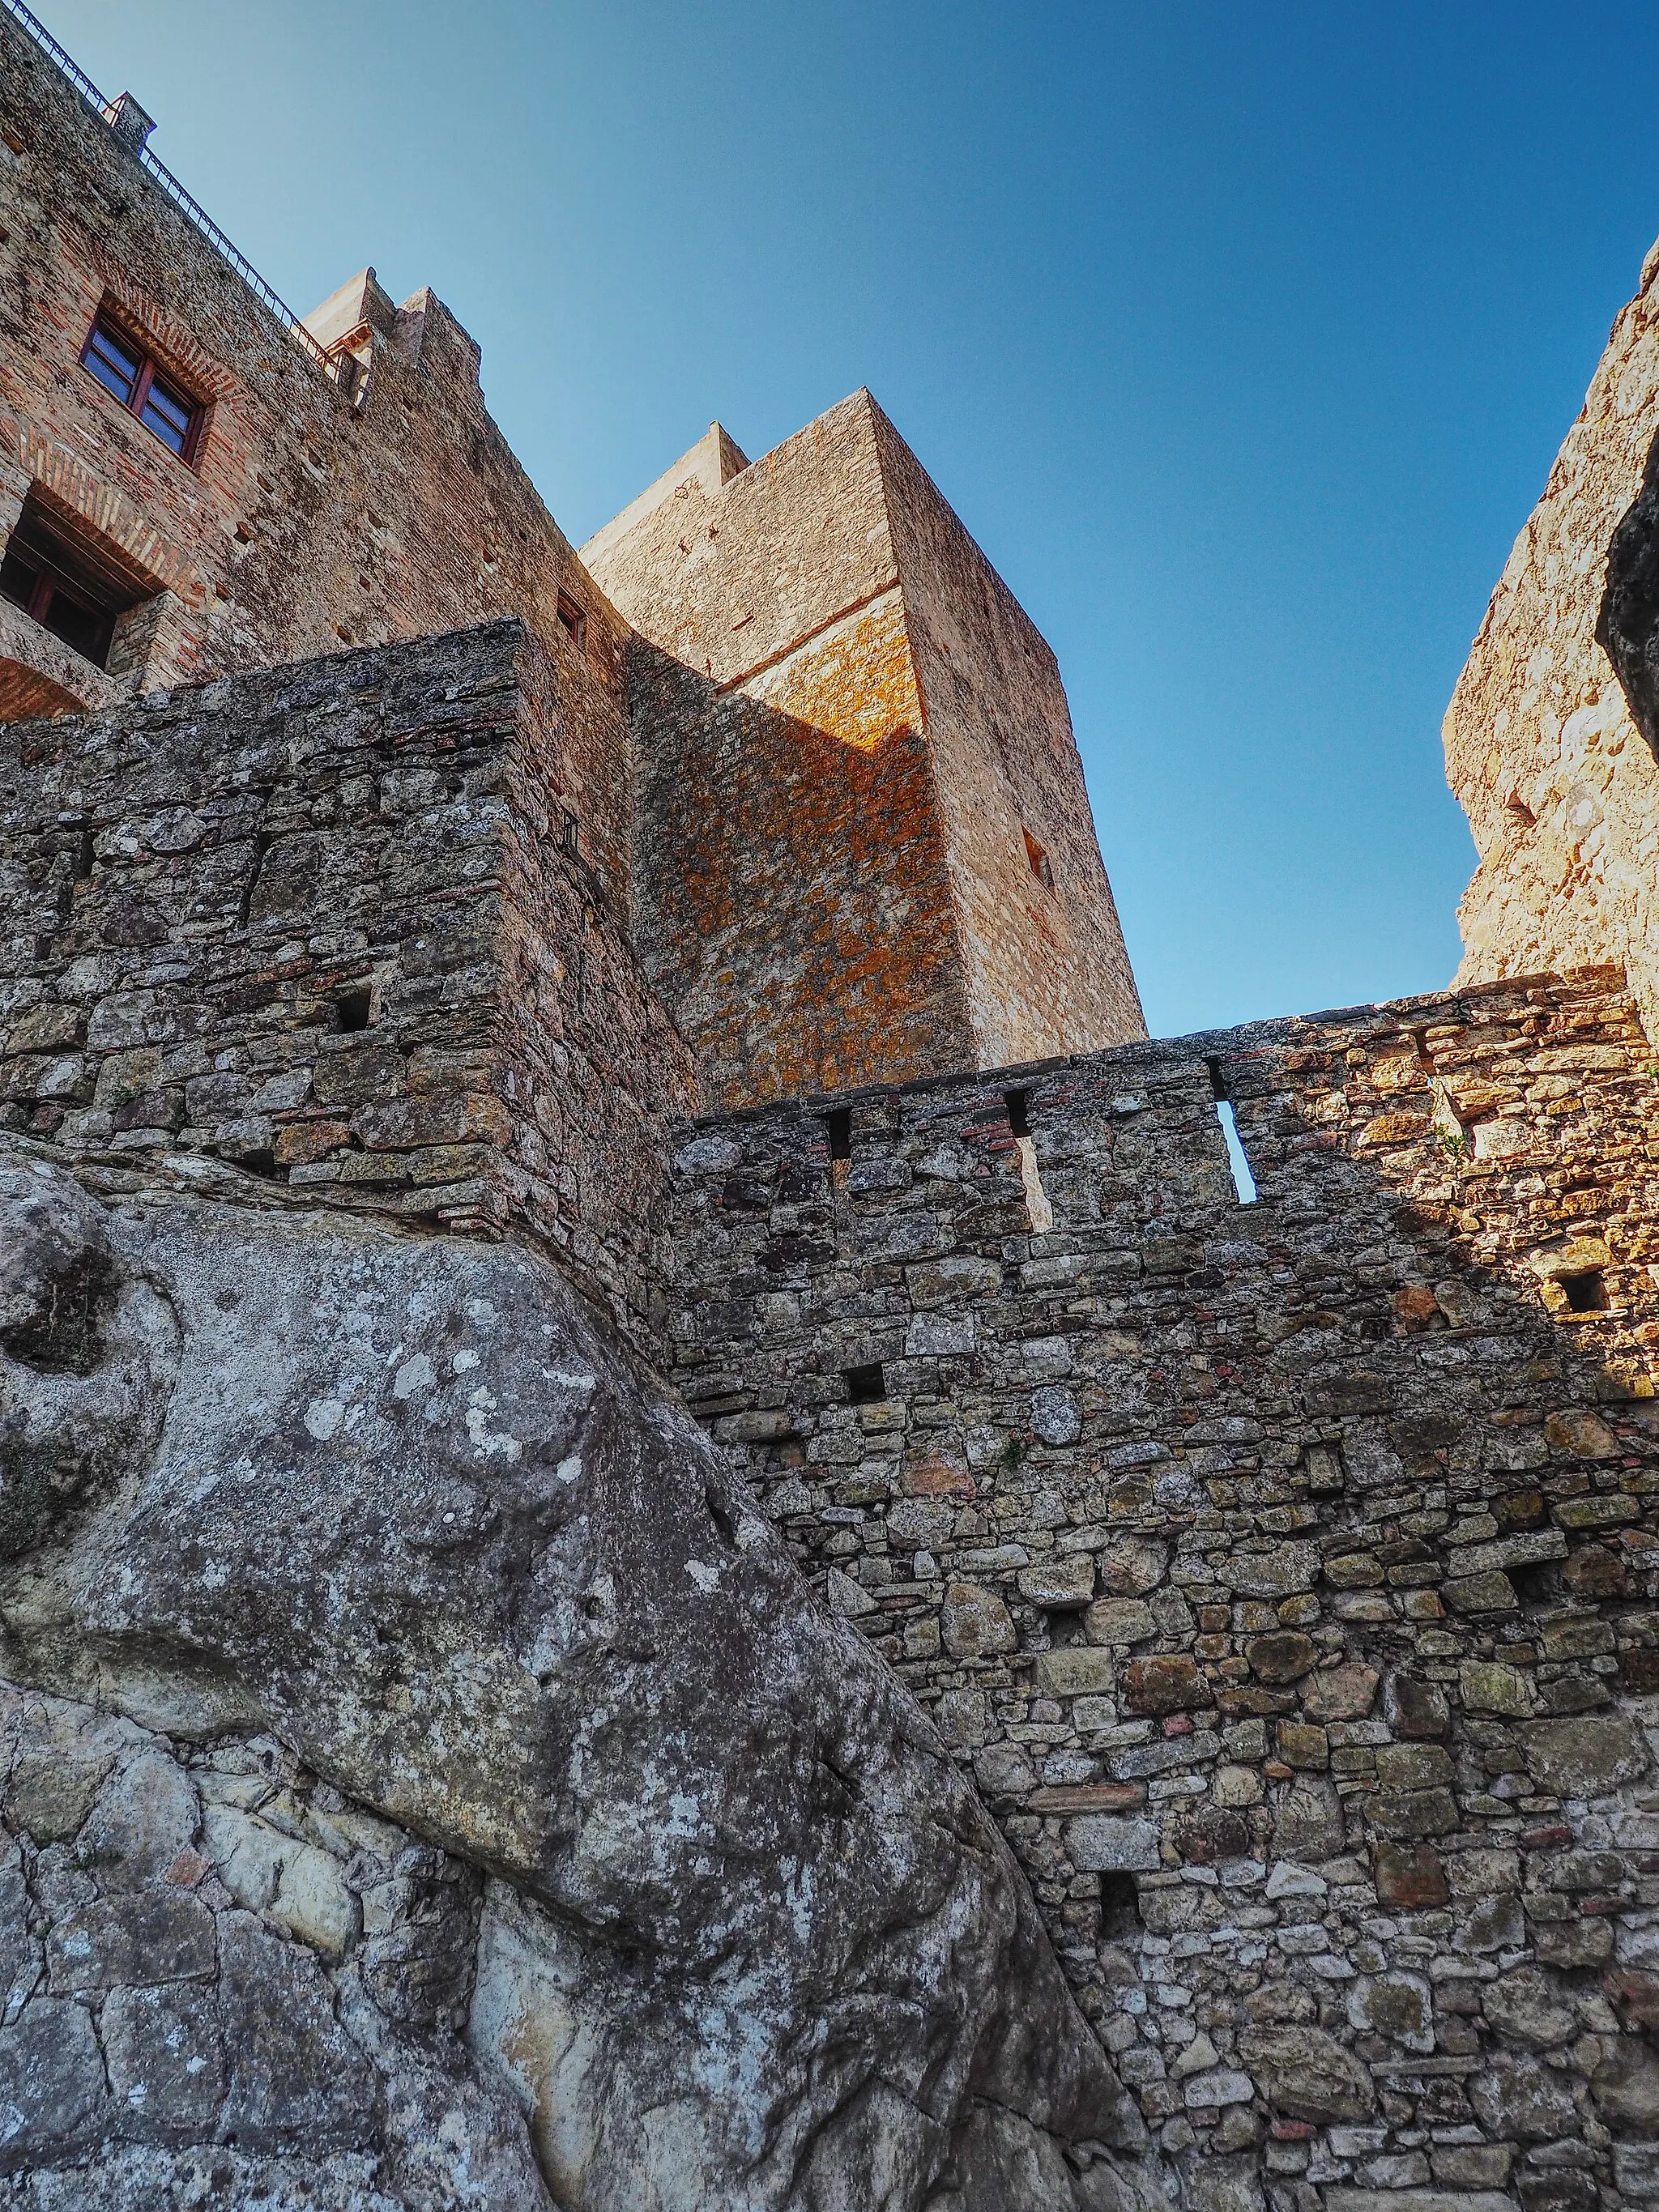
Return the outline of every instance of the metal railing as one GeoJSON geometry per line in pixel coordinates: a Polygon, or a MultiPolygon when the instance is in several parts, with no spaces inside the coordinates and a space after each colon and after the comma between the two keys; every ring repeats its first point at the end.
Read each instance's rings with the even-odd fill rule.
{"type": "MultiPolygon", "coordinates": [[[[283,325],[301,350],[332,380],[351,390],[360,372],[360,365],[350,355],[329,353],[167,167],[145,145],[127,148],[192,224],[283,325]]],[[[111,125],[115,105],[106,99],[21,0],[0,0],[2,8],[52,62],[106,126],[111,125]]]]}

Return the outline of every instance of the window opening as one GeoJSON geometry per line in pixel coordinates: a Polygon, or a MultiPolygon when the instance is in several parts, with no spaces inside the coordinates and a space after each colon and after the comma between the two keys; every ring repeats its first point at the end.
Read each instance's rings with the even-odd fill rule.
{"type": "Polygon", "coordinates": [[[585,614],[577,602],[562,591],[556,597],[556,612],[558,623],[579,651],[585,647],[586,620],[585,614]]]}
{"type": "Polygon", "coordinates": [[[851,1159],[851,1108],[830,1109],[824,1119],[832,1162],[851,1159]]]}
{"type": "Polygon", "coordinates": [[[561,838],[562,851],[574,857],[579,854],[580,828],[578,817],[574,811],[568,809],[562,811],[561,838]]]}
{"type": "Polygon", "coordinates": [[[1558,1279],[1565,1294],[1569,1310],[1582,1313],[1609,1310],[1609,1298],[1602,1273],[1598,1268],[1562,1276],[1558,1279]]]}
{"type": "Polygon", "coordinates": [[[147,595],[52,518],[32,497],[27,501],[0,560],[0,594],[86,659],[100,667],[106,665],[118,616],[147,595]]]}
{"type": "Polygon", "coordinates": [[[1217,1101],[1217,1113],[1226,1144],[1231,1171],[1238,1201],[1242,1206],[1257,1203],[1259,1195],[1249,1161],[1237,1130],[1234,1107],[1230,1100],[1217,1101]]]}
{"type": "Polygon", "coordinates": [[[882,1402],[887,1395],[882,1364],[876,1363],[843,1370],[842,1377],[848,1389],[849,1402],[855,1404],[882,1402]]]}
{"type": "Polygon", "coordinates": [[[343,1032],[363,1031],[371,1025],[373,1014],[372,991],[368,985],[346,990],[337,994],[334,1005],[338,1030],[343,1032]]]}
{"type": "Polygon", "coordinates": [[[1242,1206],[1258,1202],[1259,1194],[1248,1158],[1238,1133],[1233,1104],[1228,1097],[1220,1060],[1212,1057],[1206,1061],[1218,1121],[1224,1139],[1237,1200],[1242,1206]]]}
{"type": "Polygon", "coordinates": [[[1004,1093],[1005,1103],[1016,1149],[1030,1225],[1034,1233],[1047,1233],[1054,1225],[1053,1207],[1042,1183],[1030,1122],[1029,1108],[1031,1093],[1024,1089],[1004,1093]]]}
{"type": "Polygon", "coordinates": [[[1100,1936],[1108,1943],[1120,1943],[1133,1938],[1142,1928],[1136,1882],[1132,1874],[1110,1869],[1100,1876],[1100,1936]]]}
{"type": "Polygon", "coordinates": [[[139,344],[100,314],[94,321],[81,355],[82,363],[102,386],[182,460],[191,461],[205,410],[168,377],[139,344]]]}
{"type": "Polygon", "coordinates": [[[1045,849],[1026,830],[1023,831],[1029,864],[1032,873],[1048,890],[1054,890],[1054,877],[1051,863],[1045,849]]]}

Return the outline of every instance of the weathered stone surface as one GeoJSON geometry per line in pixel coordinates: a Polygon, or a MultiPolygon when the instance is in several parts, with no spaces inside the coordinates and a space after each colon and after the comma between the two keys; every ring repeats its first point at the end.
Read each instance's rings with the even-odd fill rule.
{"type": "Polygon", "coordinates": [[[941,1630],[947,1649],[957,1657],[984,1657],[1016,1650],[1017,1638],[1006,1604],[994,1591],[971,1583],[956,1583],[946,1589],[941,1617],[941,1630]]]}
{"type": "MultiPolygon", "coordinates": [[[[1085,2136],[1135,2150],[1142,2124],[1071,2004],[1007,1852],[927,1729],[854,1634],[807,1604],[776,1544],[692,1425],[633,1367],[556,1277],[532,1257],[150,1196],[106,1212],[24,1164],[0,1195],[48,1213],[70,1269],[95,1234],[115,1300],[135,1281],[168,1322],[173,1364],[150,1421],[129,1428],[101,1374],[130,1357],[112,1330],[58,1387],[100,1458],[97,1481],[46,1499],[3,1570],[15,1662],[74,1698],[93,1685],[131,1721],[21,1697],[11,1725],[38,1765],[6,1803],[88,1838],[51,1938],[51,1986],[112,1994],[112,2066],[168,2142],[188,2141],[222,2077],[216,2126],[273,2160],[436,2156],[418,2130],[394,2152],[383,2112],[428,2105],[439,2077],[464,2080],[478,2160],[491,2143],[493,2204],[532,2203],[528,2146],[558,2202],[610,2212],[660,2191],[663,2203],[867,2201],[877,2167],[903,2203],[948,2172],[971,2175],[979,2097],[1040,2136],[1045,2188],[1062,2144],[1085,2136]],[[137,1722],[198,1740],[258,1727],[343,1797],[297,1820],[256,1765],[181,1767],[137,1722]],[[420,1905],[408,1828],[489,1880],[479,1932],[420,1905]],[[428,2019],[466,2019],[473,2060],[407,2019],[423,1973],[454,1992],[428,2019]],[[863,2023],[841,2057],[822,2049],[809,2087],[790,2054],[843,2004],[863,2023]],[[195,1985],[201,2065],[169,2068],[168,2012],[195,1985]],[[41,1790],[39,1747],[86,1744],[73,1795],[41,1790]],[[507,2081],[531,2117],[510,2185],[496,2118],[507,2081]],[[872,2050],[891,2080],[930,2075],[926,2106],[864,2089],[872,2050]],[[668,2100],[681,2112],[669,2142],[641,2124],[668,2100]],[[927,1932],[950,1924],[951,1965],[941,1979],[927,1932]],[[220,1865],[219,1906],[189,1885],[220,1865]]],[[[32,1998],[0,2053],[31,2090],[37,2145],[68,2152],[112,2126],[84,2012],[50,1993],[32,1998]]],[[[3,1371],[15,1390],[37,1373],[10,1352],[3,1371]]]]}
{"type": "Polygon", "coordinates": [[[1584,1714],[1570,1720],[1538,1721],[1527,1723],[1521,1732],[1528,1770],[1539,1786],[1563,1796],[1591,1796],[1604,1794],[1621,1784],[1638,1780],[1649,1771],[1649,1754],[1641,1731],[1632,1718],[1620,1713],[1584,1714]]]}
{"type": "Polygon", "coordinates": [[[1071,1610],[1087,1606],[1093,1596],[1095,1585],[1095,1563],[1089,1554],[1060,1555],[1019,1571],[1017,1580],[1020,1595],[1034,1605],[1050,1610],[1071,1610]]]}
{"type": "Polygon", "coordinates": [[[1468,2086],[1469,2100],[1481,2122],[1499,2142],[1548,2142],[1571,2130],[1576,2115],[1570,2083],[1559,2074],[1543,2068],[1534,2058],[1498,2057],[1488,2070],[1473,2076],[1468,2086]]]}
{"type": "Polygon", "coordinates": [[[1196,1709],[1209,1702],[1212,1693],[1192,1659],[1177,1655],[1131,1661],[1124,1671],[1124,1688],[1131,1711],[1158,1715],[1196,1709]]]}
{"type": "Polygon", "coordinates": [[[1376,1844],[1375,1873],[1380,1902],[1416,1909],[1436,1906],[1448,1902],[1451,1893],[1439,1854],[1427,1844],[1410,1845],[1385,1842],[1376,1844]]]}
{"type": "Polygon", "coordinates": [[[1085,1871],[1155,1869],[1159,1864],[1159,1832],[1157,1822],[1147,1819],[1101,1814],[1086,1815],[1069,1823],[1066,1832],[1068,1850],[1075,1864],[1085,1871]]]}
{"type": "Polygon", "coordinates": [[[1322,2124],[1359,2120],[1375,2110],[1375,2094],[1368,2072],[1343,2045],[1317,2029],[1303,2026],[1245,2030],[1239,2045],[1272,2104],[1292,2116],[1322,2124]]]}
{"type": "Polygon", "coordinates": [[[1275,1857],[1321,1860],[1339,1852],[1343,1847],[1345,1831],[1340,1803],[1331,1784],[1322,1777],[1302,1773],[1292,1781],[1280,1801],[1273,1828],[1273,1851],[1275,1857]]]}
{"type": "Polygon", "coordinates": [[[1255,1674],[1262,1681],[1277,1685],[1296,1681],[1311,1672],[1318,1658],[1318,1649],[1309,1637],[1296,1632],[1283,1632],[1253,1638],[1245,1645],[1245,1655],[1255,1674]]]}
{"type": "Polygon", "coordinates": [[[1504,1975],[1484,1989],[1480,2002],[1487,2021],[1503,2040],[1537,2051],[1556,2047],[1577,2032],[1577,2017],[1571,2007],[1557,1999],[1553,1980],[1536,1969],[1524,1969],[1504,1975]]]}

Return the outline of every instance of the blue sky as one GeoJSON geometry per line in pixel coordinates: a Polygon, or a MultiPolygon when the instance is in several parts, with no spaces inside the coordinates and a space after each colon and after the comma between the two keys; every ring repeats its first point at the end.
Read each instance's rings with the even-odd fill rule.
{"type": "Polygon", "coordinates": [[[398,297],[429,282],[483,344],[489,402],[564,528],[579,543],[719,417],[752,457],[861,383],[869,385],[1055,647],[1066,680],[1106,857],[1155,1033],[1437,988],[1457,960],[1454,908],[1474,855],[1442,775],[1438,722],[1474,629],[1659,222],[1659,15],[1650,8],[1428,3],[997,5],[946,0],[730,0],[429,5],[426,0],[46,0],[46,24],[107,93],[130,88],[159,119],[154,148],[301,313],[367,261],[398,297]]]}

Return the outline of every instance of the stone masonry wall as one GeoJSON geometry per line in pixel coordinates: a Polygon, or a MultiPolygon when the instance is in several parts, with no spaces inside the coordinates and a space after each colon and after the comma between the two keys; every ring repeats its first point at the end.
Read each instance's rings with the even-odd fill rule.
{"type": "Polygon", "coordinates": [[[1448,780],[1468,817],[1481,861],[1459,910],[1466,952],[1459,981],[1480,981],[1610,959],[1622,962],[1650,1025],[1659,1015],[1659,917],[1652,893],[1659,857],[1659,763],[1633,721],[1620,682],[1597,635],[1615,532],[1640,491],[1659,423],[1659,248],[1648,254],[1636,296],[1616,319],[1579,416],[1566,436],[1538,505],[1517,538],[1447,711],[1444,732],[1448,780]]]}
{"type": "Polygon", "coordinates": [[[269,1201],[337,1205],[489,1237],[514,1226],[566,1260],[636,1337],[651,1343],[662,1326],[667,1131],[697,1100],[690,1056],[641,979],[599,877],[561,835],[567,696],[562,679],[516,622],[128,702],[94,718],[13,725],[0,732],[0,923],[7,955],[0,998],[0,1095],[5,1122],[84,1156],[167,1158],[199,1188],[216,1161],[258,1177],[269,1201]]]}
{"type": "Polygon", "coordinates": [[[1077,1991],[1200,2204],[1300,2212],[1583,2212],[1659,2198],[1659,1181],[1653,1147],[1659,1072],[1619,975],[1601,969],[708,1121],[680,1151],[678,1377],[814,1577],[909,1682],[974,1772],[1029,1872],[1077,1991]],[[1260,1194],[1239,1201],[1218,1117],[1217,1091],[1231,1099],[1260,1194]]]}
{"type": "MultiPolygon", "coordinates": [[[[619,910],[628,890],[628,733],[622,699],[623,626],[587,576],[484,407],[476,345],[429,291],[396,307],[366,271],[357,283],[359,319],[339,335],[368,371],[356,397],[322,372],[10,18],[0,19],[0,542],[32,494],[125,565],[150,597],[118,623],[110,670],[118,690],[133,693],[519,615],[563,669],[566,797],[619,910]],[[187,465],[120,406],[78,363],[82,346],[100,307],[125,320],[208,414],[194,460],[187,465]],[[555,617],[561,590],[587,617],[580,644],[555,617]]],[[[0,640],[0,660],[43,668],[83,704],[103,705],[108,679],[10,608],[9,627],[33,642],[0,640]]],[[[26,694],[10,704],[0,666],[0,710],[34,712],[26,694]]]]}
{"type": "Polygon", "coordinates": [[[1006,1061],[1070,1041],[1106,1043],[1144,1030],[1054,657],[866,392],[857,392],[763,459],[726,474],[736,451],[705,440],[666,479],[657,505],[626,513],[583,549],[599,581],[638,633],[629,648],[629,702],[638,750],[636,900],[645,965],[699,1054],[710,1097],[731,1105],[1006,1061]]]}
{"type": "Polygon", "coordinates": [[[1052,650],[885,416],[871,403],[873,433],[882,462],[908,641],[933,754],[978,1066],[994,1066],[1141,1037],[1146,1028],[1099,845],[1060,674],[1052,650]]]}

